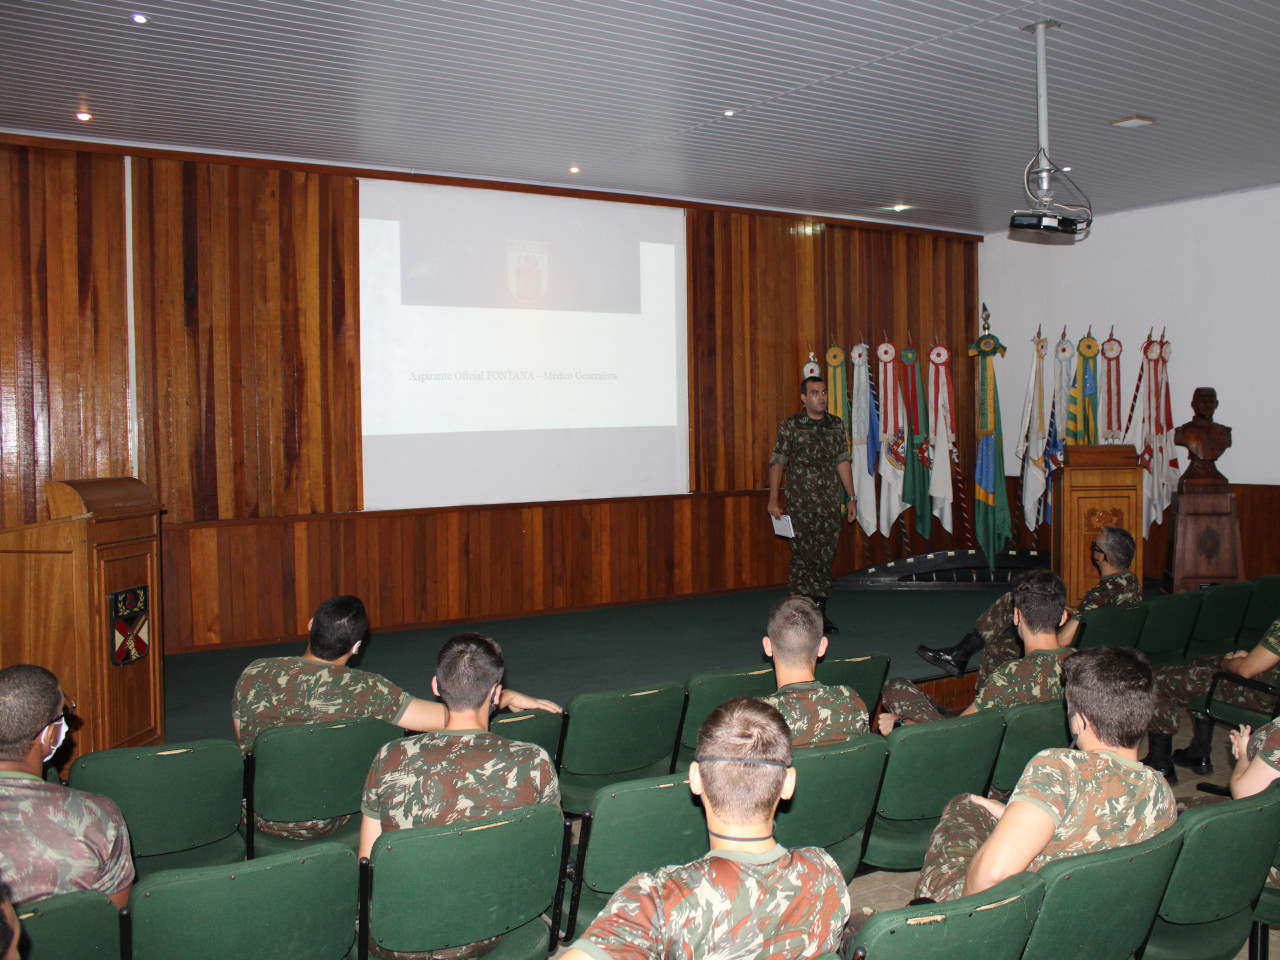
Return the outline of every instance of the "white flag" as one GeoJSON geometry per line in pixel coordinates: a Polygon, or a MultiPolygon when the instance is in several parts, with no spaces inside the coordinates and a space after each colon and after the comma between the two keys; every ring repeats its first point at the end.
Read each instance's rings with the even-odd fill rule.
{"type": "Polygon", "coordinates": [[[858,344],[849,351],[852,365],[851,400],[851,436],[852,454],[851,469],[856,500],[856,520],[867,537],[876,532],[877,526],[876,490],[874,459],[868,452],[879,449],[879,432],[876,420],[869,376],[869,347],[865,344],[858,344]]]}
{"type": "Polygon", "coordinates": [[[1015,453],[1023,463],[1022,502],[1025,524],[1029,530],[1036,530],[1041,500],[1047,488],[1047,471],[1045,461],[1045,452],[1048,436],[1051,407],[1054,400],[1054,393],[1044,373],[1044,362],[1048,349],[1048,339],[1037,335],[1032,338],[1034,348],[1033,357],[1019,430],[1021,436],[1015,453]]]}
{"type": "Polygon", "coordinates": [[[949,534],[953,531],[952,513],[953,497],[951,459],[955,438],[951,417],[953,394],[950,364],[951,354],[945,346],[937,345],[929,353],[930,360],[928,391],[930,433],[929,450],[932,467],[929,489],[933,514],[949,534]]]}
{"type": "Polygon", "coordinates": [[[880,438],[881,443],[879,469],[882,480],[880,493],[879,530],[885,537],[891,533],[893,523],[904,510],[902,498],[904,483],[904,454],[906,442],[904,434],[905,410],[895,371],[896,348],[889,342],[883,342],[876,347],[879,362],[880,438]]]}

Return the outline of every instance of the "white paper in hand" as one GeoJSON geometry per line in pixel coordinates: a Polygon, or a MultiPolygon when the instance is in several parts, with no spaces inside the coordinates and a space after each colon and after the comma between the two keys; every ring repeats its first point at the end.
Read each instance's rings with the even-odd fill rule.
{"type": "Polygon", "coordinates": [[[790,515],[784,514],[779,518],[772,518],[773,529],[776,535],[790,539],[795,537],[794,531],[790,515]]]}

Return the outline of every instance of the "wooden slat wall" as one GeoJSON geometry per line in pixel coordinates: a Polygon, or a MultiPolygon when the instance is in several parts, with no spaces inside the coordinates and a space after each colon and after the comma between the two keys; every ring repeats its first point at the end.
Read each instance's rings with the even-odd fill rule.
{"type": "Polygon", "coordinates": [[[284,170],[170,160],[134,160],[135,276],[141,435],[140,474],[167,509],[169,522],[290,515],[359,509],[361,502],[358,292],[358,198],[355,178],[284,170]]]}
{"type": "Polygon", "coordinates": [[[11,527],[49,518],[43,489],[46,481],[130,474],[125,277],[124,163],[121,157],[0,145],[0,527],[11,527]]]}

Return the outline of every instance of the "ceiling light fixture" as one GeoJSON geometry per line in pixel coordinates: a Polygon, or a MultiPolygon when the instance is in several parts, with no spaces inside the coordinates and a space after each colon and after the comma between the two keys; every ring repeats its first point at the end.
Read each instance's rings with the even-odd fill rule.
{"type": "Polygon", "coordinates": [[[727,117],[731,117],[735,115],[735,110],[723,110],[723,116],[727,117]]]}
{"type": "Polygon", "coordinates": [[[1120,128],[1135,128],[1153,124],[1156,121],[1152,118],[1136,115],[1112,121],[1111,120],[1110,125],[1120,128]]]}
{"type": "Polygon", "coordinates": [[[132,14],[131,18],[135,24],[144,24],[148,22],[148,18],[144,13],[136,12],[132,14]]]}
{"type": "Polygon", "coordinates": [[[580,168],[576,165],[569,167],[569,172],[572,174],[576,174],[580,172],[580,168]]]}
{"type": "Polygon", "coordinates": [[[895,212],[901,212],[912,209],[912,205],[902,204],[896,204],[886,208],[895,212]]]}
{"type": "Polygon", "coordinates": [[[78,120],[87,122],[93,119],[92,114],[86,110],[77,111],[76,117],[78,120]]]}

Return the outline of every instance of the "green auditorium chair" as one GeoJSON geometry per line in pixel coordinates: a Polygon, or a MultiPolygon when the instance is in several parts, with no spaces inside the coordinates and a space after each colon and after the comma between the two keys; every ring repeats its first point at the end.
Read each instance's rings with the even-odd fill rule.
{"type": "Polygon", "coordinates": [[[1249,649],[1257,645],[1271,623],[1280,617],[1280,574],[1255,578],[1253,582],[1253,591],[1241,627],[1237,636],[1237,643],[1240,649],[1249,649]]]}
{"type": "Polygon", "coordinates": [[[991,779],[990,793],[1005,796],[1010,795],[1030,759],[1043,749],[1068,746],[1071,739],[1067,727],[1065,702],[1060,698],[1052,701],[1023,705],[1004,711],[1005,730],[991,779]]]}
{"type": "Polygon", "coordinates": [[[254,814],[271,821],[305,821],[350,815],[352,819],[324,840],[339,842],[354,850],[358,843],[362,789],[374,757],[382,746],[402,736],[400,728],[374,717],[320,723],[283,726],[264,730],[256,736],[250,753],[243,762],[247,816],[246,836],[249,857],[294,851],[318,841],[283,838],[254,829],[254,814]]]}
{"type": "Polygon", "coordinates": [[[1185,655],[1186,662],[1208,655],[1221,655],[1239,648],[1238,636],[1243,625],[1246,612],[1252,597],[1253,581],[1243,581],[1238,583],[1221,584],[1202,591],[1202,602],[1185,655]]]}
{"type": "Polygon", "coordinates": [[[238,864],[161,872],[132,888],[129,906],[121,913],[123,960],[342,960],[354,944],[358,868],[355,853],[341,844],[319,842],[297,852],[267,856],[238,864]]]}
{"type": "Polygon", "coordinates": [[[837,863],[847,881],[851,880],[860,863],[868,824],[873,812],[888,753],[885,739],[878,734],[867,734],[842,744],[796,750],[793,755],[793,765],[797,772],[796,789],[792,799],[781,802],[776,820],[776,838],[784,847],[817,846],[824,847],[837,863]]]}
{"type": "Polygon", "coordinates": [[[1045,865],[1038,874],[1046,890],[1022,960],[1074,960],[1086,956],[1093,960],[1129,960],[1142,945],[1152,926],[1184,838],[1180,824],[1175,824],[1154,837],[1134,845],[1063,858],[1045,865]]]}
{"type": "Polygon", "coordinates": [[[1162,667],[1182,664],[1195,627],[1203,600],[1203,591],[1188,591],[1182,593],[1159,597],[1143,602],[1147,609],[1147,615],[1136,648],[1146,656],[1153,669],[1162,667]]]}
{"type": "Polygon", "coordinates": [[[869,711],[874,711],[890,664],[890,658],[883,653],[871,653],[863,656],[843,658],[826,657],[817,664],[815,675],[816,679],[826,685],[842,685],[852,687],[865,702],[869,711]]]}
{"type": "Polygon", "coordinates": [[[1206,696],[1193,697],[1188,704],[1188,710],[1194,715],[1207,715],[1216,722],[1233,728],[1245,723],[1256,730],[1280,714],[1280,690],[1255,678],[1247,678],[1224,671],[1216,671],[1212,676],[1206,696]],[[1246,687],[1256,692],[1261,709],[1253,709],[1235,704],[1224,699],[1220,694],[1232,687],[1246,687]]]}
{"type": "MultiPolygon", "coordinates": [[[[1254,907],[1249,943],[1249,960],[1269,960],[1269,935],[1271,926],[1280,926],[1280,888],[1265,884],[1254,907]]],[[[1280,866],[1280,847],[1278,847],[1276,859],[1272,866],[1280,866]]]]}
{"type": "Polygon", "coordinates": [[[383,949],[397,951],[441,950],[501,936],[501,941],[486,956],[492,960],[543,960],[552,942],[551,927],[559,911],[559,880],[567,847],[568,828],[554,804],[536,804],[486,818],[384,833],[376,842],[368,860],[361,860],[360,925],[359,958],[367,958],[370,939],[383,949]]]}
{"type": "Polygon", "coordinates": [[[695,751],[698,731],[701,724],[716,706],[735,696],[760,697],[774,692],[776,685],[772,666],[767,665],[749,669],[735,668],[698,673],[689,677],[685,685],[684,713],[681,721],[679,742],[675,765],[677,771],[687,770],[695,751]]]}
{"type": "Polygon", "coordinates": [[[229,739],[208,739],[153,746],[108,749],[83,755],[73,762],[68,776],[70,787],[104,795],[116,802],[128,826],[137,874],[142,879],[158,870],[225,864],[245,859],[245,843],[240,831],[243,768],[239,748],[229,739]]]}
{"type": "Polygon", "coordinates": [[[852,955],[857,960],[960,960],[965,957],[986,960],[1019,960],[1037,914],[1044,888],[1039,877],[1031,873],[1019,873],[981,893],[946,902],[925,904],[880,912],[871,916],[852,939],[852,955]]]}
{"type": "Polygon", "coordinates": [[[887,736],[889,755],[863,859],[873,866],[895,870],[911,870],[920,868],[931,833],[947,803],[959,793],[983,794],[988,785],[1003,735],[1004,716],[996,710],[984,710],[972,715],[902,726],[887,736]]]}
{"type": "Polygon", "coordinates": [[[690,863],[708,853],[708,837],[701,803],[690,793],[687,777],[678,775],[631,780],[597,790],[582,818],[580,837],[575,856],[574,881],[562,939],[568,942],[597,916],[611,894],[639,872],[656,870],[667,865],[690,863]]]}
{"type": "Polygon", "coordinates": [[[1073,644],[1080,649],[1104,646],[1132,648],[1137,645],[1147,613],[1147,608],[1140,604],[1129,606],[1108,605],[1080,614],[1081,627],[1073,644]]]}
{"type": "Polygon", "coordinates": [[[495,714],[490,721],[490,732],[515,740],[534,744],[543,748],[554,764],[558,755],[563,731],[564,714],[535,709],[531,710],[495,714]]]}
{"type": "Polygon", "coordinates": [[[635,688],[578,694],[568,704],[564,744],[561,752],[559,773],[563,810],[577,814],[585,810],[597,789],[624,780],[668,774],[671,768],[684,700],[684,686],[673,681],[635,688]]]}
{"type": "Polygon", "coordinates": [[[1280,784],[1275,784],[1257,795],[1189,809],[1179,816],[1184,840],[1147,944],[1139,955],[1140,960],[1232,960],[1249,939],[1253,910],[1280,843],[1280,784]]]}
{"type": "Polygon", "coordinates": [[[117,909],[106,895],[95,891],[77,891],[25,904],[15,910],[24,932],[20,943],[19,956],[28,960],[120,960],[120,923],[117,909]]]}

